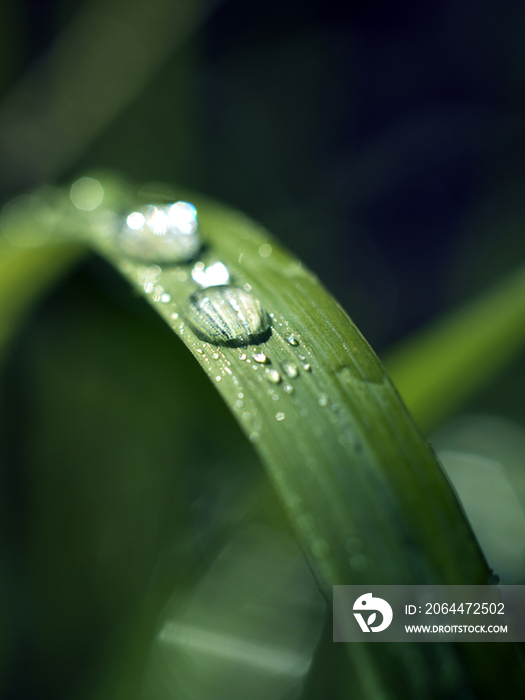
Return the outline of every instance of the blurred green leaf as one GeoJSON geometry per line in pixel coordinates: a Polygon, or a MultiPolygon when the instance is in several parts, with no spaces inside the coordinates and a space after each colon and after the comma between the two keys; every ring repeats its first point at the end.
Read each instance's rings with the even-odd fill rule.
{"type": "Polygon", "coordinates": [[[401,343],[386,355],[385,364],[407,407],[422,430],[428,432],[450,416],[476,392],[489,382],[499,371],[519,354],[525,343],[525,269],[520,268],[465,306],[445,316],[401,343]]]}

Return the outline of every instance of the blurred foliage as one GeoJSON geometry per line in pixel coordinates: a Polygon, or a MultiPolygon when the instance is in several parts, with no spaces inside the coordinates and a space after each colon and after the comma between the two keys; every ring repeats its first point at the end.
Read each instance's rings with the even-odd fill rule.
{"type": "MultiPolygon", "coordinates": [[[[23,114],[36,120],[54,98],[45,80],[26,91],[14,110],[11,99],[29,71],[41,68],[64,30],[86,9],[96,17],[112,11],[123,24],[140,2],[0,1],[0,87],[6,94],[0,106],[0,144],[2,201],[46,180],[68,179],[89,168],[111,167],[141,181],[174,181],[221,199],[258,218],[317,273],[381,353],[429,320],[479,293],[523,262],[523,237],[525,10],[523,4],[453,0],[435,4],[373,2],[357,7],[329,3],[225,0],[208,8],[209,16],[185,43],[165,41],[165,53],[148,65],[155,37],[134,24],[137,61],[144,60],[144,82],[109,114],[104,96],[105,66],[95,73],[101,87],[95,128],[81,109],[70,124],[37,141],[51,153],[66,154],[54,164],[28,147],[21,156],[10,134],[23,114]]],[[[140,676],[138,669],[155,620],[171,589],[190,590],[244,518],[257,517],[273,503],[256,459],[219,399],[184,349],[103,264],[93,259],[73,274],[31,314],[12,346],[2,377],[1,477],[2,481],[1,588],[6,601],[0,620],[5,697],[96,697],[103,677],[107,696],[125,695],[140,676]],[[129,392],[127,378],[132,371],[141,383],[141,395],[129,392]]],[[[525,358],[521,355],[488,384],[484,375],[462,409],[506,416],[524,427],[525,358]]],[[[305,690],[312,696],[345,693],[349,685],[325,636],[305,690]]],[[[62,55],[63,67],[82,47],[73,45],[62,55]]],[[[86,28],[86,57],[97,51],[86,28]]],[[[269,518],[284,528],[280,511],[269,518]]]]}

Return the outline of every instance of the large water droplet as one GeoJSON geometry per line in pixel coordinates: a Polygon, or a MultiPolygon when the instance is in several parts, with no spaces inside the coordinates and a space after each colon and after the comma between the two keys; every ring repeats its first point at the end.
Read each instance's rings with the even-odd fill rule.
{"type": "Polygon", "coordinates": [[[231,286],[217,286],[196,292],[190,296],[186,309],[186,317],[196,335],[207,342],[232,346],[241,346],[266,340],[270,333],[270,323],[267,315],[256,297],[240,288],[231,286]]]}
{"type": "Polygon", "coordinates": [[[196,209],[188,202],[177,202],[167,206],[146,205],[141,210],[130,213],[126,218],[117,235],[117,242],[123,252],[131,257],[149,261],[177,263],[187,261],[194,257],[201,247],[202,241],[197,229],[196,209]]]}

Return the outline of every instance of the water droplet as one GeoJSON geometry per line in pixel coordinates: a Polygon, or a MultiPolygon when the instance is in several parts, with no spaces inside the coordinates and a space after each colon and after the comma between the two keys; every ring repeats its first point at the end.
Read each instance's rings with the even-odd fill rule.
{"type": "Polygon", "coordinates": [[[277,384],[281,381],[281,377],[278,371],[274,369],[267,369],[266,372],[266,378],[271,382],[275,384],[277,384]]]}
{"type": "Polygon", "coordinates": [[[216,360],[220,358],[219,353],[215,352],[213,353],[212,353],[211,357],[216,360]]]}
{"type": "Polygon", "coordinates": [[[321,393],[318,398],[318,402],[320,406],[324,407],[328,406],[329,400],[329,398],[327,394],[321,393]]]}
{"type": "Polygon", "coordinates": [[[270,326],[268,317],[263,309],[259,300],[251,294],[237,287],[223,286],[217,286],[196,292],[190,296],[187,304],[186,313],[187,319],[198,337],[212,343],[236,346],[259,342],[270,334],[270,326]]]}
{"type": "Polygon", "coordinates": [[[163,206],[146,205],[139,211],[134,211],[128,215],[118,231],[116,240],[123,252],[131,257],[147,260],[168,262],[172,263],[188,261],[198,252],[202,244],[197,228],[196,210],[192,205],[186,202],[177,202],[171,205],[163,206]]]}
{"type": "Polygon", "coordinates": [[[242,399],[244,398],[244,394],[241,392],[240,391],[237,395],[238,399],[242,399]]]}
{"type": "Polygon", "coordinates": [[[275,416],[275,417],[277,421],[281,421],[285,419],[285,414],[282,412],[278,412],[275,416]]]}
{"type": "Polygon", "coordinates": [[[270,244],[266,243],[260,246],[258,251],[260,256],[264,258],[268,257],[272,254],[273,250],[272,246],[270,244]]]}
{"type": "Polygon", "coordinates": [[[248,292],[252,290],[252,286],[248,283],[245,283],[243,286],[244,290],[248,292]]]}
{"type": "Polygon", "coordinates": [[[269,360],[266,355],[262,352],[257,352],[259,353],[253,353],[252,356],[253,360],[258,363],[262,364],[269,363],[269,360]]]}
{"type": "Polygon", "coordinates": [[[217,375],[215,378],[216,381],[219,382],[221,381],[221,376],[217,375]]]}
{"type": "Polygon", "coordinates": [[[259,441],[260,437],[259,433],[255,432],[251,432],[249,436],[249,440],[253,443],[257,443],[259,441]]]}
{"type": "Polygon", "coordinates": [[[251,413],[249,412],[244,412],[242,415],[243,420],[245,420],[247,421],[251,419],[251,413]]]}
{"type": "Polygon", "coordinates": [[[196,282],[204,288],[215,286],[225,285],[229,282],[230,278],[229,272],[224,264],[220,262],[217,262],[207,267],[201,262],[197,262],[192,270],[191,275],[195,282],[196,282]]]}
{"type": "Polygon", "coordinates": [[[169,303],[171,300],[171,295],[168,293],[163,293],[160,297],[160,301],[163,303],[169,303]]]}
{"type": "Polygon", "coordinates": [[[279,395],[274,393],[272,396],[272,400],[274,401],[278,401],[279,399],[279,395]]]}
{"type": "Polygon", "coordinates": [[[290,334],[286,339],[287,343],[293,346],[298,346],[299,344],[299,342],[296,337],[292,334],[290,334]]]}
{"type": "Polygon", "coordinates": [[[171,318],[175,320],[178,319],[179,315],[177,312],[175,312],[171,314],[171,318]]]}
{"type": "Polygon", "coordinates": [[[197,348],[196,351],[197,353],[202,354],[203,354],[203,350],[199,348],[197,348]]]}
{"type": "Polygon", "coordinates": [[[242,361],[246,360],[247,357],[245,353],[241,353],[239,356],[239,359],[242,361]]]}
{"type": "Polygon", "coordinates": [[[293,379],[297,377],[299,373],[297,367],[291,363],[282,363],[282,367],[284,372],[286,373],[288,377],[293,379]]]}
{"type": "Polygon", "coordinates": [[[291,384],[287,384],[283,386],[283,391],[288,394],[292,394],[293,392],[293,386],[289,385],[291,384]]]}
{"type": "Polygon", "coordinates": [[[238,399],[235,404],[237,408],[241,409],[244,405],[244,402],[242,400],[238,399]]]}
{"type": "Polygon", "coordinates": [[[311,365],[307,362],[302,362],[301,365],[304,371],[310,372],[311,370],[311,365]]]}

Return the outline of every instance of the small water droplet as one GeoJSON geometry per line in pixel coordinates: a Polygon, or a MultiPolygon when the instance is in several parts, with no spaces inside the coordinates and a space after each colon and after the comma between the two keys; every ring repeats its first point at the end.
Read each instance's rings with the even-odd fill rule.
{"type": "Polygon", "coordinates": [[[251,432],[249,436],[249,440],[253,443],[255,443],[259,442],[260,436],[258,432],[251,432]]]}
{"type": "Polygon", "coordinates": [[[239,356],[239,359],[242,361],[246,360],[247,357],[245,353],[241,353],[239,356]]]}
{"type": "Polygon", "coordinates": [[[203,350],[199,348],[197,348],[196,351],[197,353],[202,354],[203,354],[203,350]]]}
{"type": "Polygon", "coordinates": [[[222,378],[220,377],[222,376],[217,375],[215,378],[216,381],[219,382],[220,382],[222,378]]]}
{"type": "Polygon", "coordinates": [[[191,275],[195,282],[196,282],[204,288],[223,285],[227,284],[231,278],[225,265],[221,262],[217,262],[207,267],[201,262],[197,262],[192,270],[191,275]]]}
{"type": "Polygon", "coordinates": [[[241,408],[244,406],[244,402],[242,400],[238,399],[236,402],[236,407],[240,409],[241,408]]]}
{"type": "Polygon", "coordinates": [[[302,362],[301,365],[304,371],[310,372],[311,370],[311,365],[307,362],[302,362]]]}
{"type": "Polygon", "coordinates": [[[329,400],[329,398],[327,394],[321,393],[318,398],[318,402],[320,406],[324,407],[328,406],[329,400]]]}
{"type": "Polygon", "coordinates": [[[139,211],[134,211],[127,216],[117,233],[116,240],[122,251],[128,256],[144,260],[161,261],[172,263],[188,261],[198,252],[203,242],[198,232],[196,210],[189,202],[177,202],[170,205],[162,206],[146,205],[139,211]]]}
{"type": "Polygon", "coordinates": [[[267,369],[266,372],[266,378],[271,382],[275,384],[277,384],[281,381],[281,377],[278,371],[274,369],[267,369]]]}
{"type": "Polygon", "coordinates": [[[265,364],[265,363],[269,363],[269,360],[266,355],[262,352],[257,352],[259,353],[253,353],[252,356],[253,360],[258,363],[265,364]]]}
{"type": "Polygon", "coordinates": [[[296,337],[292,334],[290,334],[286,339],[287,343],[293,346],[298,346],[299,344],[299,342],[296,337]]]}
{"type": "Polygon", "coordinates": [[[279,395],[274,393],[272,396],[272,400],[274,401],[278,401],[279,399],[279,395]]]}
{"type": "Polygon", "coordinates": [[[272,246],[270,244],[266,243],[260,246],[258,251],[260,256],[264,258],[268,257],[272,254],[273,250],[272,246]]]}
{"type": "Polygon", "coordinates": [[[241,392],[240,391],[237,395],[238,399],[242,399],[244,398],[244,394],[241,392]]]}
{"type": "Polygon", "coordinates": [[[283,391],[288,394],[292,394],[294,389],[293,390],[293,386],[289,384],[287,384],[283,386],[283,391]]]}
{"type": "Polygon", "coordinates": [[[245,420],[247,421],[251,419],[251,413],[249,412],[244,412],[242,415],[243,420],[245,420]]]}
{"type": "Polygon", "coordinates": [[[250,292],[252,290],[252,286],[248,283],[245,283],[243,286],[244,290],[248,292],[250,292]]]}
{"type": "Polygon", "coordinates": [[[284,372],[286,373],[288,377],[293,379],[297,377],[299,373],[297,367],[291,363],[282,363],[282,367],[284,372]]]}
{"type": "Polygon", "coordinates": [[[171,318],[175,320],[178,319],[179,315],[177,312],[175,312],[171,314],[171,318]]]}
{"type": "Polygon", "coordinates": [[[270,331],[269,319],[262,307],[260,302],[256,297],[240,288],[231,286],[217,286],[196,292],[190,296],[186,309],[187,319],[197,336],[209,342],[233,346],[245,345],[258,342],[267,337],[270,331]]]}
{"type": "Polygon", "coordinates": [[[211,355],[212,359],[216,359],[215,360],[219,359],[219,353],[215,352],[214,351],[211,355]]]}
{"type": "Polygon", "coordinates": [[[275,416],[275,417],[277,421],[281,421],[285,419],[285,414],[282,412],[278,412],[275,416]]]}
{"type": "Polygon", "coordinates": [[[168,293],[163,293],[160,297],[160,301],[163,303],[169,303],[171,300],[171,295],[168,293]]]}

